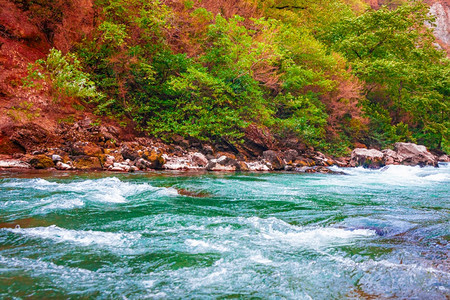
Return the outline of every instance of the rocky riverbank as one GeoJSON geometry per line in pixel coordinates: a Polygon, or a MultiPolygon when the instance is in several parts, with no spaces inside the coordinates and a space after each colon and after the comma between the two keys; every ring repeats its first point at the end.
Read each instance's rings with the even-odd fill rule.
{"type": "Polygon", "coordinates": [[[70,124],[61,124],[52,133],[36,124],[29,124],[3,131],[0,142],[0,169],[36,169],[75,170],[101,170],[115,172],[128,172],[158,170],[195,170],[235,172],[233,171],[286,171],[310,173],[334,173],[328,166],[381,168],[386,165],[395,164],[430,166],[437,166],[438,161],[449,161],[449,157],[445,155],[438,156],[431,153],[423,146],[407,143],[397,143],[393,150],[389,149],[382,150],[358,148],[352,152],[351,157],[335,158],[306,147],[298,141],[290,141],[282,146],[278,145],[262,131],[255,128],[249,128],[245,142],[239,146],[223,144],[216,145],[188,140],[181,137],[175,137],[172,143],[166,143],[143,136],[138,136],[125,132],[123,128],[115,126],[102,126],[94,124],[89,118],[70,124]]]}

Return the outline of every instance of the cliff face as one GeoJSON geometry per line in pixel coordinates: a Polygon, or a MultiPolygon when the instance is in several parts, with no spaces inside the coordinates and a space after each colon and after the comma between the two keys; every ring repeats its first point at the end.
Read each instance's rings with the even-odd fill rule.
{"type": "Polygon", "coordinates": [[[43,92],[22,87],[22,79],[26,77],[28,64],[45,57],[50,49],[54,47],[66,52],[78,41],[90,33],[94,26],[94,12],[92,0],[46,1],[0,0],[0,154],[17,152],[15,144],[11,143],[9,138],[19,127],[28,124],[39,126],[46,130],[51,131],[55,130],[62,119],[71,114],[82,116],[88,113],[72,108],[76,103],[77,99],[70,99],[71,101],[57,103],[43,92]]]}
{"type": "Polygon", "coordinates": [[[441,43],[440,43],[443,48],[449,53],[450,47],[450,0],[445,1],[438,1],[432,4],[431,5],[430,13],[434,15],[436,19],[435,23],[436,27],[434,31],[435,36],[439,39],[441,43]]]}

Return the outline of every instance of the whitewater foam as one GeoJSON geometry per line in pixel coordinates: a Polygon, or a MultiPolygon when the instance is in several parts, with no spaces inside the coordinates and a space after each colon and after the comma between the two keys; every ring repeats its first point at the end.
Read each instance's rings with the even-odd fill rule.
{"type": "Polygon", "coordinates": [[[196,253],[203,252],[207,252],[212,250],[220,252],[226,252],[231,250],[228,247],[218,244],[215,245],[211,243],[199,240],[189,239],[185,239],[185,244],[190,247],[193,248],[196,253]]]}
{"type": "Polygon", "coordinates": [[[105,246],[124,247],[131,246],[129,245],[141,238],[141,235],[137,233],[117,233],[96,231],[88,230],[89,231],[64,229],[55,225],[53,225],[46,227],[22,228],[7,229],[3,229],[11,232],[33,238],[48,239],[58,243],[68,242],[71,243],[75,243],[83,246],[96,245],[105,246]]]}
{"type": "MultiPolygon", "coordinates": [[[[409,185],[426,184],[438,182],[450,181],[450,165],[446,164],[442,164],[439,168],[431,167],[410,166],[398,165],[390,165],[381,169],[373,170],[360,167],[356,168],[341,168],[334,166],[331,168],[336,171],[341,171],[349,175],[359,177],[350,181],[355,184],[374,183],[392,185],[409,185]]],[[[347,179],[343,176],[340,181],[347,179]]]]}
{"type": "Polygon", "coordinates": [[[290,244],[315,248],[343,243],[346,243],[353,240],[363,238],[372,237],[376,235],[375,230],[362,229],[352,230],[337,228],[318,228],[316,229],[308,229],[304,231],[296,232],[290,232],[286,233],[274,230],[261,234],[262,237],[269,240],[277,240],[281,242],[286,242],[290,244]]]}
{"type": "MultiPolygon", "coordinates": [[[[0,184],[0,187],[12,188],[16,190],[31,189],[33,194],[37,191],[43,191],[52,195],[46,198],[41,198],[40,201],[35,201],[28,203],[28,206],[38,206],[47,205],[37,211],[39,213],[45,213],[52,209],[58,210],[61,209],[69,209],[84,206],[87,201],[102,203],[126,203],[129,198],[146,192],[152,192],[156,197],[171,196],[179,195],[174,188],[165,188],[155,187],[146,183],[138,183],[122,181],[115,177],[110,177],[99,179],[91,179],[66,183],[55,182],[51,182],[44,179],[19,179],[9,180],[0,184]]],[[[2,203],[3,206],[10,204],[6,202],[2,203]]]]}
{"type": "Polygon", "coordinates": [[[260,254],[256,254],[249,257],[250,260],[255,262],[261,264],[267,265],[272,263],[273,261],[264,257],[260,254]]]}

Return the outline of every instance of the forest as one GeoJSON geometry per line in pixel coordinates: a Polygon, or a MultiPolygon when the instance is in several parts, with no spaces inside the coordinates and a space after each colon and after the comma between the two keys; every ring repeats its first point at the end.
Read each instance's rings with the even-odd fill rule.
{"type": "MultiPolygon", "coordinates": [[[[168,142],[175,135],[203,141],[240,144],[249,125],[261,128],[280,141],[296,138],[309,147],[334,155],[346,155],[357,143],[379,148],[388,147],[396,142],[414,142],[449,153],[450,103],[450,65],[447,53],[438,46],[432,33],[433,19],[426,4],[421,1],[399,1],[375,10],[362,0],[243,0],[225,1],[203,0],[165,1],[155,0],[96,0],[93,4],[94,28],[66,50],[52,48],[46,57],[28,65],[28,75],[23,81],[24,86],[47,90],[56,103],[75,98],[92,108],[96,114],[118,120],[132,120],[139,130],[168,142]]],[[[50,40],[52,28],[74,2],[38,0],[34,1],[15,0],[16,5],[29,12],[30,18],[47,30],[50,40]]]]}

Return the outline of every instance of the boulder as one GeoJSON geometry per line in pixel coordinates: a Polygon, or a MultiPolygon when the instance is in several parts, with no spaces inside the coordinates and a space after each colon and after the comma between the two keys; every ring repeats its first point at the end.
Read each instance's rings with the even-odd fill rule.
{"type": "Polygon", "coordinates": [[[198,152],[190,154],[192,161],[196,164],[201,167],[206,167],[208,163],[208,159],[201,153],[198,152]]]}
{"type": "Polygon", "coordinates": [[[146,170],[151,169],[152,164],[148,161],[142,158],[135,159],[134,166],[141,170],[146,170]]]}
{"type": "Polygon", "coordinates": [[[313,159],[315,163],[315,165],[320,166],[330,166],[334,164],[334,161],[330,158],[326,157],[323,153],[319,152],[315,152],[317,153],[313,156],[313,159]]]}
{"type": "Polygon", "coordinates": [[[249,168],[246,162],[242,161],[237,162],[239,163],[239,167],[240,171],[244,171],[245,172],[249,171],[249,168]]]}
{"type": "Polygon", "coordinates": [[[152,164],[151,165],[150,168],[153,169],[162,169],[165,163],[166,163],[166,159],[164,157],[162,152],[161,152],[157,149],[153,149],[149,151],[144,151],[142,157],[152,164]]]}
{"type": "Polygon", "coordinates": [[[284,160],[282,158],[279,152],[277,152],[272,150],[268,150],[263,152],[263,156],[264,160],[268,162],[271,166],[273,170],[283,170],[285,166],[284,160]]]}
{"type": "Polygon", "coordinates": [[[25,149],[21,146],[11,141],[7,134],[4,134],[1,130],[0,133],[0,154],[13,155],[19,153],[25,153],[25,149]]]}
{"type": "Polygon", "coordinates": [[[208,163],[208,161],[204,155],[195,151],[194,153],[190,153],[180,156],[169,156],[164,154],[163,157],[165,161],[163,168],[169,170],[199,170],[204,169],[208,163]]]}
{"type": "Polygon", "coordinates": [[[14,128],[13,133],[10,138],[11,142],[15,143],[24,149],[28,154],[33,152],[49,146],[54,141],[55,137],[48,131],[42,127],[33,123],[29,123],[22,126],[14,128]]]}
{"type": "Polygon", "coordinates": [[[83,170],[98,169],[102,169],[102,166],[98,157],[82,156],[75,156],[77,157],[73,157],[73,167],[76,169],[83,170]]]}
{"type": "Polygon", "coordinates": [[[34,157],[30,159],[29,164],[36,169],[46,169],[50,168],[55,167],[54,161],[49,157],[45,155],[41,154],[42,155],[37,155],[34,157]]]}
{"type": "Polygon", "coordinates": [[[62,161],[62,159],[60,155],[54,154],[52,156],[52,161],[56,163],[60,161],[62,161]]]}
{"type": "Polygon", "coordinates": [[[220,158],[210,160],[205,168],[209,171],[235,171],[240,170],[240,166],[238,162],[234,159],[224,155],[223,155],[219,157],[220,158]]]}
{"type": "Polygon", "coordinates": [[[56,169],[61,170],[72,170],[75,168],[70,164],[72,163],[64,163],[60,161],[59,160],[56,164],[56,169]]]}
{"type": "Polygon", "coordinates": [[[299,154],[297,150],[291,149],[289,149],[283,152],[283,157],[286,163],[291,163],[295,161],[299,154]]]}
{"type": "Polygon", "coordinates": [[[381,151],[374,149],[357,148],[352,151],[350,165],[351,166],[353,167],[362,166],[366,168],[379,168],[383,166],[384,166],[384,160],[383,162],[384,155],[381,151]]]}
{"type": "Polygon", "coordinates": [[[399,143],[394,143],[394,149],[397,153],[399,160],[401,164],[415,166],[413,165],[426,166],[438,166],[438,161],[437,157],[432,154],[427,150],[425,146],[412,143],[399,143]]]}
{"type": "Polygon", "coordinates": [[[448,155],[442,154],[444,155],[439,156],[438,159],[439,162],[450,162],[450,156],[448,155]]]}
{"type": "Polygon", "coordinates": [[[314,160],[307,158],[299,156],[300,157],[297,157],[293,163],[294,166],[299,167],[308,167],[315,166],[316,164],[314,160]]]}
{"type": "Polygon", "coordinates": [[[103,164],[104,169],[105,168],[108,168],[113,165],[115,161],[115,157],[111,155],[107,155],[105,158],[105,160],[103,164]]]}
{"type": "Polygon", "coordinates": [[[128,165],[124,163],[114,163],[114,164],[109,167],[108,166],[108,171],[123,172],[129,172],[131,170],[131,166],[128,165]]]}
{"type": "Polygon", "coordinates": [[[382,149],[383,156],[383,160],[385,165],[399,164],[400,162],[397,152],[394,151],[390,149],[384,149],[383,151],[382,149]]]}
{"type": "Polygon", "coordinates": [[[9,159],[5,160],[0,160],[0,169],[5,168],[16,168],[27,169],[31,169],[31,165],[25,162],[15,159],[9,159]]]}
{"type": "Polygon", "coordinates": [[[203,153],[206,155],[214,155],[214,150],[212,146],[208,145],[203,145],[203,153]]]}
{"type": "Polygon", "coordinates": [[[164,169],[169,170],[194,170],[199,168],[195,167],[189,157],[185,156],[180,156],[182,157],[176,156],[172,156],[164,155],[165,160],[166,162],[163,167],[164,169]]]}
{"type": "Polygon", "coordinates": [[[129,159],[133,161],[140,157],[139,153],[133,149],[131,149],[125,146],[125,147],[121,149],[121,154],[124,159],[129,159]]]}
{"type": "Polygon", "coordinates": [[[258,161],[254,161],[256,162],[250,162],[246,163],[247,166],[249,171],[270,171],[271,169],[267,165],[262,162],[258,161]]]}

